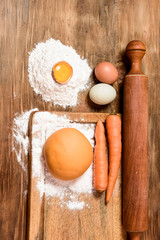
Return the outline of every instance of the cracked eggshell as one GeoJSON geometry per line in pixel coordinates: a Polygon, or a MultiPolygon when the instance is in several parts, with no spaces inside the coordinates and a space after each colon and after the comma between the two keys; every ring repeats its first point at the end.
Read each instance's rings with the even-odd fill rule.
{"type": "Polygon", "coordinates": [[[90,99],[95,103],[99,105],[105,105],[110,103],[114,100],[116,96],[116,92],[114,88],[110,85],[109,84],[99,83],[101,84],[97,84],[93,86],[90,90],[89,95],[90,99]]]}

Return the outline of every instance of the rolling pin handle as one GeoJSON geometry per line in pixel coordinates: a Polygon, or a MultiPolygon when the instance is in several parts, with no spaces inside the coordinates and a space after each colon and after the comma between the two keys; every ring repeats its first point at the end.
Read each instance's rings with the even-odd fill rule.
{"type": "Polygon", "coordinates": [[[134,232],[129,232],[129,240],[140,240],[141,234],[141,232],[136,232],[138,233],[134,232]]]}
{"type": "Polygon", "coordinates": [[[137,74],[135,75],[139,74],[143,74],[143,72],[141,70],[141,61],[144,55],[145,55],[146,49],[145,44],[144,46],[143,42],[136,40],[130,42],[129,43],[126,48],[126,54],[129,59],[131,63],[131,69],[129,73],[128,74],[128,75],[137,74]]]}

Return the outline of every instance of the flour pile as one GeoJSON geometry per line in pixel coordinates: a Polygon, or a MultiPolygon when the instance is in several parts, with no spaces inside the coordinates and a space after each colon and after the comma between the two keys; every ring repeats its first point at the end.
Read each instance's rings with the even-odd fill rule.
{"type": "Polygon", "coordinates": [[[51,38],[45,42],[38,43],[33,50],[29,54],[29,62],[28,67],[29,77],[29,81],[32,87],[36,93],[42,95],[43,100],[47,102],[51,102],[55,105],[59,105],[65,108],[67,106],[76,106],[79,92],[85,90],[88,86],[89,78],[92,71],[88,64],[86,59],[82,59],[71,46],[66,46],[62,44],[59,40],[55,40],[51,38]],[[73,70],[73,75],[70,81],[66,84],[62,85],[53,80],[52,75],[52,69],[55,64],[60,61],[66,61],[72,66],[73,70]]]}

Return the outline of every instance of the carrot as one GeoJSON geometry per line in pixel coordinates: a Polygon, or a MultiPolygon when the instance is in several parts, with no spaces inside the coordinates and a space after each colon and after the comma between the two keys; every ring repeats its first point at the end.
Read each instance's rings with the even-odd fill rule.
{"type": "Polygon", "coordinates": [[[107,186],[108,169],[108,165],[106,153],[106,142],[105,131],[103,123],[99,120],[97,123],[95,133],[95,139],[96,143],[94,153],[94,188],[98,191],[102,192],[102,191],[106,190],[107,186]]]}
{"type": "Polygon", "coordinates": [[[108,140],[109,150],[109,169],[108,184],[106,196],[106,201],[109,202],[110,198],[111,198],[115,183],[118,175],[118,171],[120,166],[121,154],[122,150],[121,135],[121,120],[120,116],[116,115],[109,115],[106,120],[106,127],[108,140]]]}

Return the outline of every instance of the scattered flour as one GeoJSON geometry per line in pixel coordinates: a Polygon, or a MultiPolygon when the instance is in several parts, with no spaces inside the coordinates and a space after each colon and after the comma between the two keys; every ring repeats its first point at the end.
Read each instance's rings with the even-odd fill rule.
{"type": "Polygon", "coordinates": [[[45,192],[46,197],[54,196],[60,198],[60,206],[66,205],[70,209],[81,209],[85,206],[88,207],[90,206],[80,199],[80,193],[88,194],[92,194],[92,164],[89,168],[82,176],[74,180],[70,181],[65,181],[54,178],[49,172],[45,164],[45,161],[43,157],[42,152],[43,146],[47,138],[55,131],[62,128],[66,127],[70,127],[75,128],[83,133],[88,139],[94,148],[94,134],[95,124],[91,124],[79,123],[73,122],[65,116],[58,116],[55,114],[47,112],[39,112],[34,115],[34,122],[32,130],[32,177],[35,177],[37,182],[37,187],[40,192],[41,198],[45,192]]]}
{"type": "Polygon", "coordinates": [[[28,127],[30,114],[35,111],[38,111],[38,109],[36,108],[29,111],[27,111],[23,113],[22,114],[15,117],[13,123],[13,136],[12,149],[15,153],[17,158],[17,160],[22,167],[25,172],[26,170],[26,169],[22,160],[22,156],[23,152],[26,156],[28,153],[29,142],[28,133],[28,127]]]}
{"type": "Polygon", "coordinates": [[[74,202],[68,201],[68,203],[66,203],[66,205],[69,209],[73,210],[71,209],[79,209],[79,210],[83,209],[84,205],[85,207],[85,203],[83,200],[82,202],[72,201],[74,202]]]}
{"type": "MultiPolygon", "coordinates": [[[[90,207],[87,201],[87,195],[92,193],[92,164],[89,168],[83,175],[75,180],[69,181],[65,181],[59,180],[53,177],[48,171],[45,164],[45,161],[42,154],[42,149],[45,142],[48,137],[55,131],[62,128],[67,127],[72,127],[77,129],[83,133],[88,139],[94,148],[94,134],[95,124],[89,124],[73,122],[65,116],[58,116],[54,114],[47,112],[37,112],[34,116],[34,122],[32,130],[32,136],[33,134],[32,143],[32,177],[37,179],[37,188],[40,193],[40,197],[42,197],[44,193],[47,198],[49,198],[53,196],[59,199],[59,203],[61,207],[65,206],[71,210],[76,209],[80,210],[86,207],[90,207]],[[81,193],[83,193],[83,199],[81,199],[81,193]],[[84,195],[86,195],[86,201],[84,201],[84,195]]],[[[26,156],[28,153],[29,142],[28,135],[28,127],[29,119],[31,112],[39,110],[37,109],[33,109],[25,112],[14,119],[13,134],[13,150],[16,152],[17,160],[24,170],[26,170],[23,160],[23,152],[26,156]]]]}
{"type": "Polygon", "coordinates": [[[64,107],[69,106],[76,106],[79,91],[82,91],[86,89],[88,84],[90,75],[92,71],[88,64],[86,59],[82,59],[71,46],[66,46],[62,44],[59,40],[55,40],[51,38],[45,42],[41,42],[37,44],[33,50],[29,54],[29,62],[28,67],[29,77],[29,81],[32,87],[36,93],[42,95],[43,100],[47,102],[51,102],[56,105],[60,105],[64,107]],[[73,75],[71,80],[66,84],[62,85],[54,81],[52,77],[52,69],[55,64],[60,61],[66,61],[72,66],[73,70],[73,75]]]}

